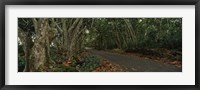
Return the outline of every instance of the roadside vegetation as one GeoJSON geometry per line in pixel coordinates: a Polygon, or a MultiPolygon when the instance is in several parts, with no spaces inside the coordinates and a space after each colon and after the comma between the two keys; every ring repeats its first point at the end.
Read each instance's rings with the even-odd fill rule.
{"type": "Polygon", "coordinates": [[[121,55],[133,56],[137,56],[141,58],[163,63],[174,65],[180,68],[182,67],[182,18],[18,18],[18,71],[21,72],[126,72],[127,68],[119,63],[112,62],[108,59],[98,55],[91,53],[92,50],[103,51],[113,53],[117,53],[121,55]]]}

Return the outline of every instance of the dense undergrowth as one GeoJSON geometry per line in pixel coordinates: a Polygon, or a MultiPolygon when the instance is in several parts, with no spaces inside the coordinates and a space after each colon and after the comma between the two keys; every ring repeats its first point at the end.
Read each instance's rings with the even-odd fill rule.
{"type": "MultiPolygon", "coordinates": [[[[87,56],[83,58],[80,59],[82,60],[80,60],[76,57],[74,57],[71,61],[66,63],[67,64],[61,63],[56,62],[56,63],[50,65],[48,68],[47,72],[89,72],[93,71],[100,66],[101,62],[100,64],[101,58],[97,56],[87,56]]],[[[20,69],[17,69],[21,72],[22,72],[25,66],[25,62],[24,57],[19,56],[18,59],[19,59],[18,68],[20,69]]]]}
{"type": "MultiPolygon", "coordinates": [[[[61,54],[58,54],[56,49],[52,48],[51,47],[50,58],[51,56],[51,61],[55,63],[51,63],[48,68],[45,72],[111,72],[126,71],[126,69],[117,64],[114,64],[103,58],[98,56],[92,55],[91,55],[86,51],[81,52],[81,53],[76,56],[73,56],[71,61],[66,61],[66,56],[61,54]]],[[[135,55],[146,58],[159,61],[166,62],[170,64],[175,64],[181,67],[182,61],[182,55],[181,51],[175,50],[169,50],[161,48],[150,49],[146,49],[142,48],[144,49],[136,49],[128,50],[114,49],[109,51],[111,52],[130,55],[135,55]]],[[[24,55],[22,52],[18,57],[18,71],[21,72],[22,72],[25,67],[25,62],[24,55]]]]}
{"type": "MultiPolygon", "coordinates": [[[[86,51],[84,51],[75,56],[72,57],[72,60],[68,61],[66,61],[66,57],[68,57],[62,54],[56,52],[59,52],[56,49],[52,48],[51,49],[50,55],[51,59],[51,62],[54,62],[52,63],[50,63],[45,72],[113,72],[120,71],[124,71],[126,70],[117,64],[114,64],[103,58],[98,56],[92,55],[91,55],[86,51]]],[[[18,70],[19,72],[23,72],[23,70],[25,67],[25,62],[24,55],[19,55],[18,58],[18,70]]]]}
{"type": "Polygon", "coordinates": [[[76,57],[74,57],[71,61],[61,64],[55,64],[57,65],[53,68],[48,70],[50,71],[48,72],[90,72],[94,70],[98,67],[100,66],[100,57],[96,56],[87,56],[82,58],[81,59],[81,60],[76,57]]]}

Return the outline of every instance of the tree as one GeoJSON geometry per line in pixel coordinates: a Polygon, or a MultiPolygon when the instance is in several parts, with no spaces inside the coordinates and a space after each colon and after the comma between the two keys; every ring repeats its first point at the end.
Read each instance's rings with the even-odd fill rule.
{"type": "Polygon", "coordinates": [[[24,71],[31,71],[35,72],[42,71],[48,71],[50,66],[54,65],[56,60],[52,60],[52,55],[57,55],[57,53],[61,53],[62,58],[63,56],[62,62],[66,63],[72,61],[73,57],[77,57],[81,52],[85,50],[85,47],[92,47],[99,50],[103,50],[120,49],[124,51],[132,50],[137,49],[144,49],[149,48],[147,49],[163,48],[173,50],[177,50],[181,51],[182,45],[182,18],[18,18],[18,45],[23,48],[19,51],[18,49],[19,53],[24,53],[24,57],[25,65],[24,71]],[[52,54],[52,48],[56,50],[56,53],[52,54]]]}
{"type": "Polygon", "coordinates": [[[46,18],[42,18],[38,20],[34,19],[33,19],[35,31],[36,31],[36,36],[34,42],[34,46],[33,44],[31,55],[32,53],[31,58],[31,71],[44,71],[46,70],[46,66],[45,65],[47,61],[48,58],[49,60],[48,50],[49,40],[47,36],[48,36],[48,19],[46,18]]]}

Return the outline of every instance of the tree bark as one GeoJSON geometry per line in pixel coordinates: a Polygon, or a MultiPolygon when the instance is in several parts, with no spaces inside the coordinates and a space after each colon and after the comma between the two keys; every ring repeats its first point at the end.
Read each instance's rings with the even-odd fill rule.
{"type": "Polygon", "coordinates": [[[20,27],[18,28],[19,34],[18,32],[19,36],[19,37],[21,41],[22,45],[25,55],[25,67],[23,71],[25,72],[29,72],[30,70],[30,54],[33,43],[32,40],[30,33],[31,32],[24,32],[20,27]]]}
{"type": "Polygon", "coordinates": [[[48,28],[48,19],[44,18],[45,19],[41,19],[39,20],[37,26],[38,24],[37,30],[36,37],[33,48],[32,49],[31,61],[30,64],[32,64],[31,67],[31,71],[35,72],[46,71],[46,68],[45,63],[46,63],[48,58],[47,53],[47,49],[48,51],[47,47],[48,37],[47,38],[48,28]]]}

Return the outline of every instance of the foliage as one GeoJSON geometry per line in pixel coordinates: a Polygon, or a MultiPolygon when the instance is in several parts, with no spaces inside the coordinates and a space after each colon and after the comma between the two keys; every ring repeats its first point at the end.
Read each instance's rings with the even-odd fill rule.
{"type": "Polygon", "coordinates": [[[22,46],[23,45],[19,45],[18,48],[18,70],[19,72],[23,71],[23,70],[25,66],[25,60],[24,56],[25,56],[22,46]]]}
{"type": "Polygon", "coordinates": [[[19,56],[24,56],[25,54],[23,50],[22,45],[19,45],[18,48],[18,52],[19,56]]]}
{"type": "Polygon", "coordinates": [[[101,58],[97,56],[87,56],[81,59],[83,60],[80,60],[82,61],[78,60],[78,58],[74,56],[69,66],[60,65],[56,67],[51,69],[50,71],[53,72],[76,72],[80,71],[83,72],[88,72],[93,71],[100,66],[100,64],[101,58]]]}
{"type": "Polygon", "coordinates": [[[18,56],[18,71],[21,72],[22,72],[25,67],[25,61],[24,57],[20,56],[18,56]]]}
{"type": "Polygon", "coordinates": [[[65,55],[62,54],[62,52],[60,52],[54,47],[50,47],[50,58],[54,61],[56,62],[58,60],[62,60],[66,59],[65,55]],[[58,52],[59,52],[59,53],[58,54],[58,52]]]}
{"type": "MultiPolygon", "coordinates": [[[[113,52],[118,52],[120,53],[136,51],[145,55],[150,55],[158,57],[160,56],[169,57],[172,59],[176,59],[170,54],[169,56],[162,54],[167,52],[160,51],[156,48],[161,48],[169,50],[173,50],[178,53],[182,52],[182,18],[19,18],[18,21],[18,65],[19,71],[22,71],[25,66],[26,62],[31,62],[28,69],[34,69],[26,71],[34,71],[35,66],[42,65],[41,67],[51,67],[43,65],[48,65],[51,61],[55,62],[51,71],[65,71],[63,72],[72,71],[76,71],[89,72],[94,70],[99,67],[101,62],[101,58],[94,56],[90,56],[85,55],[85,57],[79,55],[82,53],[86,52],[86,47],[89,48],[101,50],[113,50],[113,52]],[[70,61],[70,66],[66,67],[60,64],[67,61],[70,61]],[[39,64],[43,62],[45,64],[39,64]]],[[[179,61],[181,55],[177,54],[178,59],[179,61]]]]}
{"type": "Polygon", "coordinates": [[[142,49],[127,50],[124,52],[131,54],[140,55],[138,56],[149,58],[154,60],[158,60],[163,59],[161,60],[165,59],[170,60],[169,62],[179,61],[179,63],[182,59],[182,53],[180,51],[174,50],[170,50],[162,48],[148,49],[147,47],[146,49],[142,48],[142,49]]]}
{"type": "Polygon", "coordinates": [[[92,42],[88,42],[89,44],[93,43],[93,46],[97,49],[110,49],[117,48],[124,49],[145,48],[163,48],[181,50],[182,46],[182,19],[180,18],[118,18],[95,18],[94,21],[94,27],[90,30],[90,34],[87,36],[89,40],[90,39],[95,38],[92,42]]]}
{"type": "Polygon", "coordinates": [[[53,68],[49,71],[52,72],[78,72],[75,67],[68,67],[60,66],[62,67],[57,68],[59,67],[55,68],[53,68]]]}
{"type": "Polygon", "coordinates": [[[84,63],[81,64],[83,65],[78,65],[79,68],[80,66],[80,71],[85,72],[89,72],[95,70],[96,68],[100,66],[100,57],[96,56],[89,56],[85,58],[84,59],[84,63]]]}

